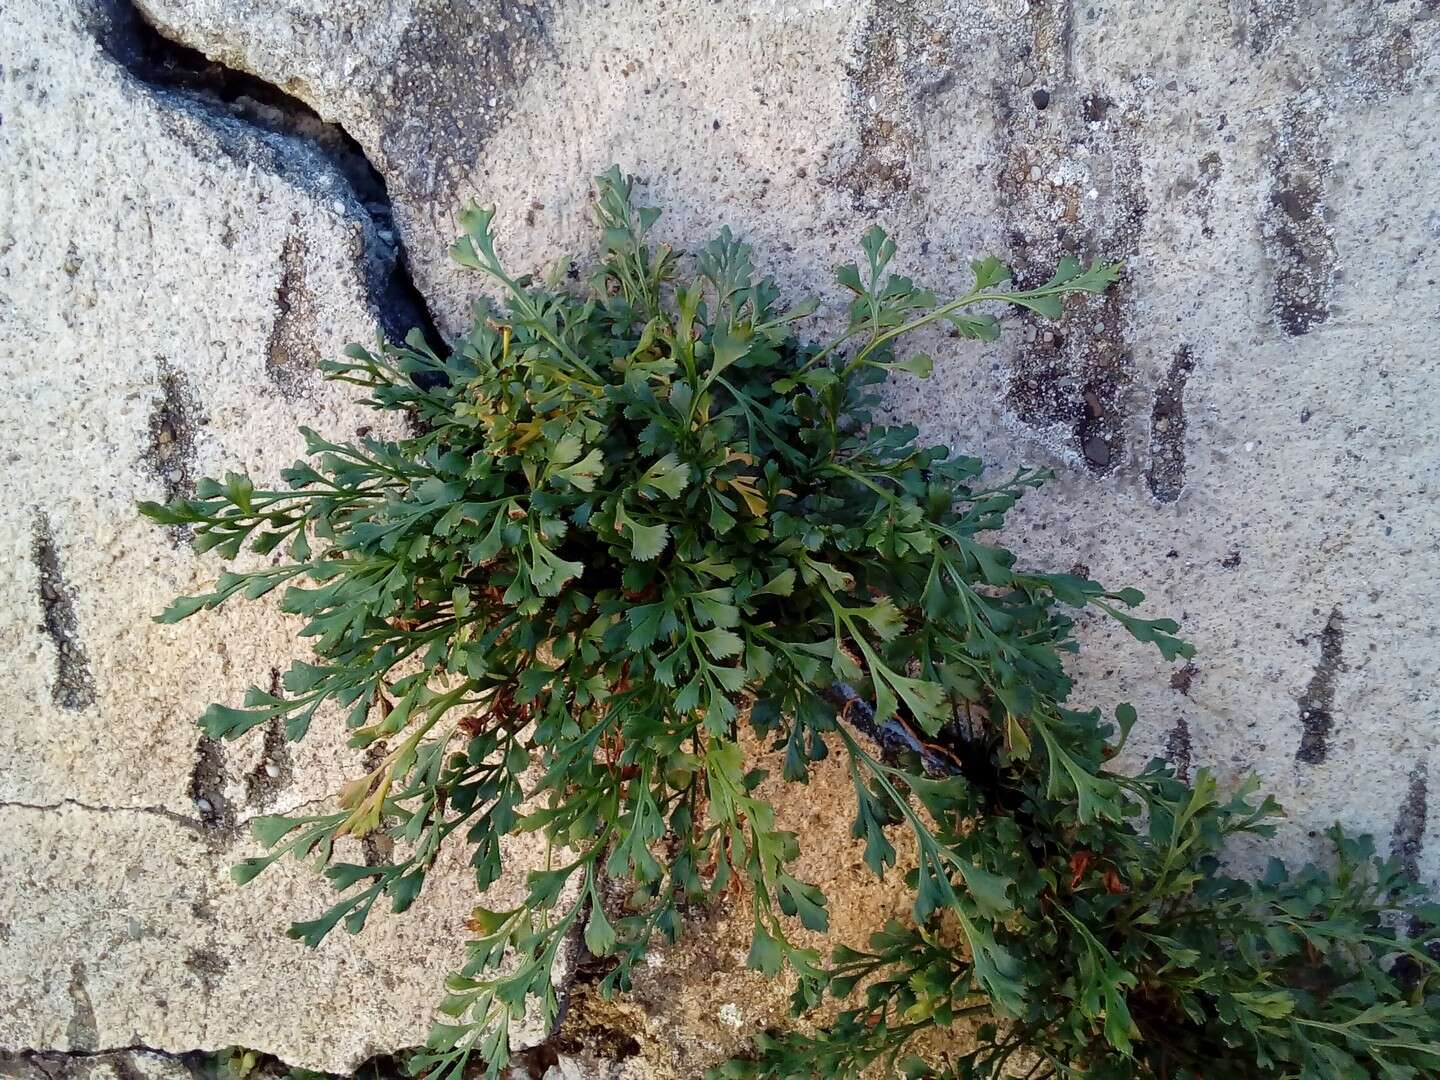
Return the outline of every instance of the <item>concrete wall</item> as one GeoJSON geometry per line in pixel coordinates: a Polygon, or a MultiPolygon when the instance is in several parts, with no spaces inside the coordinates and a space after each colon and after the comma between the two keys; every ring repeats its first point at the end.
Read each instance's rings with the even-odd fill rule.
{"type": "MultiPolygon", "coordinates": [[[[1439,712],[1434,684],[1440,574],[1440,364],[1434,342],[1440,250],[1437,8],[1421,0],[1031,3],[1020,0],[673,4],[432,0],[142,0],[143,13],[76,0],[13,0],[0,59],[0,338],[8,374],[0,535],[10,572],[0,584],[0,634],[12,674],[2,696],[0,1047],[63,1050],[145,1045],[175,1051],[242,1041],[302,1064],[336,1069],[417,1039],[470,899],[460,878],[408,915],[308,954],[278,935],[290,913],[319,905],[324,889],[300,871],[235,893],[223,868],[245,853],[245,818],[324,797],[349,763],[333,743],[208,745],[188,722],[209,700],[232,698],[291,656],[290,626],[263,606],[165,630],[144,617],[215,568],[133,517],[129,507],[236,464],[271,476],[299,450],[298,422],[342,435],[374,418],[311,371],[345,342],[429,314],[453,333],[477,285],[443,260],[459,202],[497,202],[503,255],[521,270],[588,252],[587,179],[614,160],[643,178],[666,237],[685,247],[730,223],[790,291],[837,297],[828,275],[873,220],[897,234],[905,268],[937,291],[962,287],[969,257],[993,251],[1031,278],[1069,250],[1126,260],[1123,286],[1051,328],[1011,317],[997,346],[936,338],[934,379],[894,385],[888,409],[934,438],[1006,466],[1045,462],[1060,478],[1018,513],[1011,542],[1030,562],[1142,587],[1199,648],[1194,664],[1172,670],[1104,625],[1087,625],[1077,668],[1085,701],[1139,705],[1138,749],[1234,779],[1253,769],[1291,810],[1277,850],[1303,860],[1332,820],[1375,833],[1429,883],[1440,881],[1440,825],[1426,811],[1439,712]]],[[[661,959],[634,1006],[600,1006],[577,984],[570,1046],[631,1075],[690,1075],[783,1011],[783,991],[746,977],[735,929],[721,911],[696,932],[702,950],[661,959]]],[[[833,859],[818,869],[860,933],[896,903],[833,859]]],[[[845,843],[839,787],[833,812],[792,811],[823,851],[845,843]]]]}

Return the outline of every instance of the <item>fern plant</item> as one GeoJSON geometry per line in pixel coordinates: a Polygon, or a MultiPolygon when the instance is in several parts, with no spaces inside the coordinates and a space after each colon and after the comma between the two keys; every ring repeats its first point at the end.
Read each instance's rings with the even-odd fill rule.
{"type": "Polygon", "coordinates": [[[240,708],[214,704],[200,720],[209,736],[233,739],[272,721],[300,740],[323,704],[345,710],[351,744],[375,763],[341,790],[334,812],[260,817],[252,828],[269,853],[235,867],[241,883],[284,856],[315,861],[341,894],[332,908],[289,932],[312,946],[338,925],[357,933],[377,903],[408,909],[446,844],[464,844],[481,893],[500,877],[504,837],[539,831],[555,855],[527,876],[525,902],[510,911],[475,907],[465,965],[449,978],[438,1024],[414,1067],[445,1079],[480,1061],[488,1078],[503,1074],[513,1022],[534,1008],[549,1028],[559,1007],[551,972],[568,935],[611,963],[603,988],[623,992],[645,951],[684,932],[686,909],[735,893],[754,924],[748,964],[772,976],[788,965],[797,973],[796,1010],[860,995],[825,1033],[760,1036],[751,1059],[717,1066],[718,1077],[850,1077],[878,1060],[916,1077],[1028,1076],[1417,1076],[1440,1065],[1432,961],[1383,919],[1412,898],[1396,869],[1337,833],[1340,867],[1246,884],[1224,876],[1217,861],[1230,835],[1266,831],[1276,808],[1247,789],[1223,796],[1207,773],[1187,785],[1160,762],[1131,777],[1106,768],[1136,717],[1125,705],[1108,721],[1068,703],[1072,608],[1098,608],[1168,660],[1192,654],[1171,621],[1134,615],[1140,592],[1021,566],[992,536],[1041,469],[986,483],[980,460],[917,444],[915,429],[873,423],[880,384],[895,376],[927,376],[931,360],[903,348],[907,334],[936,323],[960,337],[995,340],[1006,307],[1057,318],[1067,294],[1100,292],[1117,280],[1117,267],[1063,260],[1049,281],[1021,289],[996,259],[975,261],[971,289],[946,301],[890,269],[896,247],[877,227],[836,277],[851,296],[842,332],[817,345],[795,331],[817,302],[787,306],[728,229],[689,261],[647,238],[658,211],[633,205],[631,181],[614,169],[597,179],[601,257],[585,287],[510,275],[496,255],[489,210],[466,209],[453,256],[497,285],[505,303],[476,302],[471,332],[438,353],[417,333],[326,365],[329,377],[362,387],[371,406],[411,418],[410,438],[336,443],[306,429],[307,455],[269,489],[237,474],[199,484],[194,497],[140,508],[158,524],[191,527],[199,551],[284,553],[256,569],[225,571],[211,592],[175,601],[161,622],[280,588],[314,654],[291,665],[280,692],[253,688],[240,708]],[[761,733],[785,779],[802,785],[815,761],[839,753],[854,783],[854,833],[874,874],[897,873],[896,833],[913,838],[913,919],[878,932],[869,951],[838,949],[830,962],[794,941],[796,926],[826,930],[826,897],[791,871],[798,838],[780,829],[736,737],[743,723],[761,733]],[[964,1057],[929,1065],[909,1053],[917,1034],[970,1013],[990,1018],[964,1057]],[[335,841],[385,832],[398,855],[376,866],[336,861],[335,841]],[[623,905],[602,903],[618,881],[629,889],[623,905]]]}

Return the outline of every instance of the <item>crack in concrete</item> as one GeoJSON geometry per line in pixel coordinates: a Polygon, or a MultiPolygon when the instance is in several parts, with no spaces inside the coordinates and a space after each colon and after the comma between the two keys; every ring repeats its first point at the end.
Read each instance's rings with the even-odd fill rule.
{"type": "MultiPolygon", "coordinates": [[[[177,1063],[199,1080],[215,1080],[218,1071],[223,1077],[226,1071],[223,1067],[217,1069],[217,1060],[234,1048],[221,1046],[183,1050],[167,1050],[139,1042],[99,1049],[43,1050],[32,1048],[0,1047],[0,1067],[18,1061],[34,1066],[42,1075],[60,1080],[67,1075],[64,1071],[52,1072],[50,1066],[62,1070],[66,1062],[118,1059],[110,1062],[120,1080],[139,1080],[131,1062],[124,1062],[125,1055],[147,1055],[177,1063]]],[[[407,1056],[422,1049],[416,1046],[375,1054],[361,1062],[348,1075],[383,1080],[403,1075],[399,1063],[407,1056]]],[[[312,1076],[328,1075],[300,1070],[274,1055],[259,1051],[263,1063],[273,1063],[281,1074],[305,1073],[312,1076]]],[[[264,1067],[252,1071],[251,1075],[275,1075],[264,1067]]],[[[10,1075],[0,1071],[0,1076],[10,1075]]]]}
{"type": "Polygon", "coordinates": [[[66,798],[53,803],[35,803],[18,800],[0,800],[0,809],[21,809],[42,812],[52,812],[62,810],[68,807],[98,813],[141,813],[163,817],[197,831],[204,829],[204,823],[199,818],[191,818],[164,807],[148,806],[114,806],[88,803],[78,799],[66,798]]]}
{"type": "Polygon", "coordinates": [[[357,255],[372,308],[386,336],[399,341],[412,329],[419,329],[429,344],[444,343],[426,300],[414,282],[404,244],[396,228],[386,179],[342,124],[325,121],[306,104],[262,78],[231,68],[167,36],[133,0],[100,0],[105,5],[94,32],[101,47],[114,62],[163,102],[209,125],[225,146],[233,144],[236,130],[258,137],[259,144],[278,151],[267,164],[280,177],[327,169],[332,175],[324,178],[364,215],[366,227],[357,255]]]}
{"type": "Polygon", "coordinates": [[[190,1054],[206,1052],[201,1050],[177,1052],[165,1050],[140,1043],[133,1043],[127,1045],[102,1049],[85,1050],[81,1049],[60,1051],[29,1048],[0,1047],[0,1055],[30,1061],[43,1069],[39,1059],[59,1060],[66,1059],[93,1059],[128,1053],[144,1053],[182,1062],[190,1054]]]}
{"type": "MultiPolygon", "coordinates": [[[[68,797],[51,803],[38,803],[21,800],[0,800],[0,809],[17,809],[41,812],[55,812],[68,807],[95,813],[138,813],[163,817],[198,832],[204,832],[212,828],[201,817],[190,817],[162,806],[130,806],[95,804],[68,797]]],[[[297,805],[284,811],[288,815],[302,814],[318,806],[330,803],[334,796],[326,795],[297,805]]],[[[263,814],[252,814],[239,817],[234,822],[235,829],[244,826],[263,814]]]]}

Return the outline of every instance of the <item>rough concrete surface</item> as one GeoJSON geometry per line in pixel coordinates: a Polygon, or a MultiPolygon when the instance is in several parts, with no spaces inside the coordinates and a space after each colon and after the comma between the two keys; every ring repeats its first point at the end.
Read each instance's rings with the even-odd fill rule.
{"type": "Polygon", "coordinates": [[[0,1076],[10,1080],[192,1080],[194,1074],[184,1059],[145,1050],[120,1050],[91,1054],[44,1053],[20,1055],[0,1052],[0,1076]]]}
{"type": "Polygon", "coordinates": [[[202,737],[192,721],[210,700],[235,700],[294,656],[293,625],[263,604],[198,618],[179,631],[149,621],[172,596],[210,581],[216,566],[135,515],[135,500],[185,493],[198,477],[242,466],[271,479],[301,451],[300,422],[342,438],[376,417],[318,379],[311,360],[373,335],[393,254],[346,180],[313,145],[257,127],[211,102],[145,84],[120,65],[129,48],[123,11],[26,0],[7,6],[0,60],[0,349],[7,377],[0,476],[0,642],[9,676],[0,692],[0,1017],[0,1049],[95,1052],[134,1045],[175,1052],[238,1043],[271,1049],[295,1064],[338,1070],[422,1038],[445,972],[456,963],[472,898],[459,866],[443,873],[425,910],[309,951],[282,936],[290,918],[318,915],[329,885],[306,869],[287,866],[240,891],[229,882],[228,866],[252,851],[244,823],[258,813],[291,810],[331,793],[354,764],[333,736],[290,748],[261,730],[228,747],[202,737]],[[306,348],[281,381],[270,371],[277,325],[290,320],[285,342],[306,348]]]}
{"type": "MultiPolygon", "coordinates": [[[[7,684],[0,794],[8,828],[0,878],[0,1046],[46,1050],[143,1044],[178,1050],[243,1040],[300,1064],[340,1067],[416,1038],[469,896],[440,889],[410,914],[308,955],[276,933],[294,908],[320,899],[303,875],[232,894],[222,870],[241,850],[233,829],[251,814],[324,796],[345,769],[333,746],[200,746],[188,718],[284,665],[293,650],[285,620],[256,606],[167,631],[143,617],[213,568],[135,519],[129,507],[237,463],[271,476],[297,451],[296,422],[343,434],[371,416],[308,374],[315,361],[402,318],[391,230],[403,241],[413,282],[443,331],[456,331],[477,285],[443,260],[459,202],[496,202],[502,254],[519,270],[588,252],[588,178],[614,160],[643,179],[666,239],[692,246],[726,223],[751,239],[786,290],[837,296],[828,276],[872,220],[898,235],[904,267],[937,291],[963,287],[969,257],[994,251],[1033,281],[1067,251],[1126,260],[1123,285],[1050,326],[1009,315],[999,345],[934,339],[935,378],[891,388],[890,414],[999,466],[1051,464],[1059,478],[1018,512],[1011,540],[1031,562],[1144,588],[1154,610],[1180,617],[1199,654],[1173,670],[1105,624],[1086,622],[1078,671],[1084,701],[1137,704],[1136,761],[1154,752],[1232,780],[1254,769],[1291,811],[1277,850],[1308,859],[1332,820],[1377,834],[1424,882],[1440,883],[1440,826],[1425,809],[1440,707],[1434,689],[1440,547],[1437,323],[1440,13],[1427,0],[1190,0],[1175,4],[1005,0],[666,4],[524,0],[138,0],[160,34],[257,81],[217,113],[124,43],[143,37],[128,9],[68,0],[14,0],[0,46],[0,342],[10,378],[0,505],[7,684]],[[283,786],[254,780],[266,754],[283,752],[283,786]],[[214,918],[184,915],[197,896],[214,918]]],[[[720,910],[622,1006],[601,1005],[578,974],[559,1048],[534,1057],[533,1075],[691,1076],[758,1025],[779,1020],[784,991],[742,973],[737,932],[720,910]]],[[[814,873],[864,920],[885,904],[885,890],[860,891],[842,859],[820,859],[814,873]]],[[[840,791],[832,816],[805,829],[822,852],[844,843],[840,791]]]]}

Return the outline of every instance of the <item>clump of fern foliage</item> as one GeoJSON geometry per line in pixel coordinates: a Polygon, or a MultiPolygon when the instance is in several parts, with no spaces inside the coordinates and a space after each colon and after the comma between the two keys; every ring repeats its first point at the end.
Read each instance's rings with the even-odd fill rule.
{"type": "Polygon", "coordinates": [[[141,509],[158,523],[192,528],[197,548],[236,560],[244,549],[280,557],[222,574],[213,591],[174,602],[162,622],[279,588],[313,654],[293,662],[280,691],[252,688],[242,707],[211,706],[200,722],[211,737],[235,738],[275,720],[298,741],[322,705],[338,705],[370,765],[342,790],[334,812],[259,817],[252,828],[269,853],[235,868],[242,883],[285,856],[317,862],[341,895],[325,914],[290,931],[313,946],[337,925],[356,933],[377,903],[408,909],[446,845],[465,845],[480,893],[503,872],[502,838],[539,831],[558,855],[528,874],[525,902],[510,911],[475,907],[466,964],[452,976],[419,1070],[448,1078],[479,1062],[489,1078],[503,1074],[513,1021],[532,1009],[550,1026],[559,1007],[551,970],[569,935],[612,963],[603,987],[622,992],[646,950],[684,934],[686,910],[730,896],[754,922],[749,965],[771,975],[793,968],[800,1014],[831,996],[849,1004],[820,1034],[759,1034],[753,1055],[715,1067],[717,1077],[850,1077],[877,1061],[915,1077],[1420,1077],[1440,1070],[1434,961],[1394,930],[1402,908],[1413,931],[1437,921],[1396,867],[1337,831],[1335,866],[1289,873],[1277,862],[1258,884],[1227,877],[1220,860],[1231,836],[1268,832],[1278,809],[1249,785],[1224,793],[1204,770],[1188,783],[1160,761],[1131,776],[1107,766],[1137,717],[1124,705],[1109,719],[1074,704],[1062,657],[1073,647],[1071,610],[1094,607],[1170,660],[1191,655],[1172,621],[1134,615],[1141,593],[1021,565],[996,537],[1015,501],[1046,478],[1036,469],[988,482],[980,462],[873,419],[886,379],[928,376],[932,361],[906,347],[911,332],[935,323],[962,337],[994,341],[1006,309],[1058,318],[1067,295],[1103,292],[1118,268],[1064,259],[1050,280],[1022,289],[996,259],[975,261],[969,291],[945,300],[890,269],[895,244],[876,227],[836,278],[851,298],[839,336],[813,344],[796,330],[818,303],[787,305],[728,230],[690,258],[648,239],[658,211],[634,205],[631,181],[614,169],[597,179],[598,262],[585,284],[512,276],[496,257],[489,210],[468,208],[453,256],[496,286],[504,302],[477,301],[470,332],[438,352],[417,333],[326,365],[329,377],[361,387],[374,409],[406,414],[414,435],[336,444],[307,429],[307,454],[271,489],[238,474],[200,484],[194,497],[141,509]],[[826,896],[790,871],[799,843],[755,790],[766,766],[803,785],[814,762],[839,754],[854,783],[854,833],[874,874],[897,873],[897,833],[913,838],[911,919],[879,929],[867,950],[839,948],[829,960],[794,941],[796,928],[827,929],[826,896]],[[917,1036],[967,1015],[983,1018],[973,1050],[934,1063],[913,1056],[917,1036]],[[394,839],[395,858],[372,866],[335,861],[336,840],[382,833],[394,839]],[[746,761],[737,734],[746,723],[765,738],[767,762],[746,761]],[[619,881],[629,898],[606,908],[619,881]]]}

